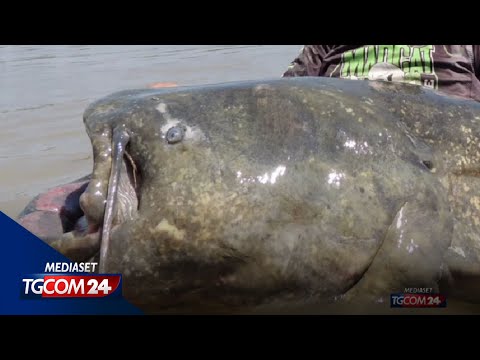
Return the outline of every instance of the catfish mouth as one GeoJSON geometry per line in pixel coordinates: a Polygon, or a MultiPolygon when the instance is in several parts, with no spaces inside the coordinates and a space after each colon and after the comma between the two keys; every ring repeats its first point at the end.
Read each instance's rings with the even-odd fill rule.
{"type": "Polygon", "coordinates": [[[112,231],[121,224],[128,220],[134,219],[137,215],[139,203],[139,191],[141,184],[141,175],[138,167],[134,160],[130,155],[128,150],[129,146],[130,135],[122,126],[118,126],[113,131],[111,148],[112,150],[111,167],[108,179],[100,179],[100,181],[107,181],[107,189],[106,198],[100,199],[96,194],[94,186],[90,187],[90,185],[80,198],[80,206],[84,212],[85,216],[76,221],[79,225],[81,221],[89,223],[83,226],[87,237],[94,237],[99,238],[100,244],[100,257],[99,272],[105,272],[105,266],[109,250],[112,231]]]}

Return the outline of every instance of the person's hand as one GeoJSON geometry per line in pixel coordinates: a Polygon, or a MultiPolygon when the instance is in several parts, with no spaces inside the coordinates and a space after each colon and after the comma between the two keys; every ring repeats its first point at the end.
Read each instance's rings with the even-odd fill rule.
{"type": "Polygon", "coordinates": [[[175,87],[179,85],[178,84],[174,82],[158,82],[150,84],[146,87],[154,89],[163,88],[175,87]]]}

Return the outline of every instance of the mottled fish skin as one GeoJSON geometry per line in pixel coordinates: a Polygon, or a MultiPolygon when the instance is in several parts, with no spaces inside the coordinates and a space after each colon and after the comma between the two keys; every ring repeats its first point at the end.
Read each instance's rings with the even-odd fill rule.
{"type": "Polygon", "coordinates": [[[450,98],[414,85],[305,77],[273,80],[230,83],[198,87],[152,90],[130,90],[112,94],[90,105],[85,111],[84,122],[93,147],[94,163],[92,178],[83,198],[83,209],[90,222],[101,223],[111,168],[112,131],[120,126],[129,133],[128,156],[120,176],[123,182],[106,267],[109,272],[123,274],[125,297],[148,312],[243,312],[268,307],[343,299],[348,302],[372,302],[387,308],[390,294],[411,286],[440,289],[480,302],[479,287],[463,279],[480,280],[480,103],[450,98]]]}

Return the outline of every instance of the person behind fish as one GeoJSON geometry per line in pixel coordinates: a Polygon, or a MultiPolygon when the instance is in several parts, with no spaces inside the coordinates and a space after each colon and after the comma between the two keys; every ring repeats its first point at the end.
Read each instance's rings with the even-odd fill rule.
{"type": "MultiPolygon", "coordinates": [[[[320,76],[354,80],[375,80],[401,82],[419,85],[427,87],[449,96],[472,99],[480,102],[480,45],[304,45],[299,54],[290,64],[281,77],[320,76]]],[[[173,87],[178,84],[171,82],[159,82],[147,86],[153,88],[173,87]]]]}
{"type": "Polygon", "coordinates": [[[290,64],[281,77],[318,76],[356,80],[377,80],[409,83],[427,87],[449,96],[472,99],[480,102],[480,45],[304,45],[299,54],[290,64]]]}

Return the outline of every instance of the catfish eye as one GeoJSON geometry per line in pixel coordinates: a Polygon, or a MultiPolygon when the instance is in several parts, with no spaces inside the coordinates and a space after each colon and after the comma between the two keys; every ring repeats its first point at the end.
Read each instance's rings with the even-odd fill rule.
{"type": "Polygon", "coordinates": [[[185,133],[185,128],[181,126],[174,126],[168,130],[166,134],[166,138],[167,142],[171,144],[179,142],[183,140],[185,133]]]}

